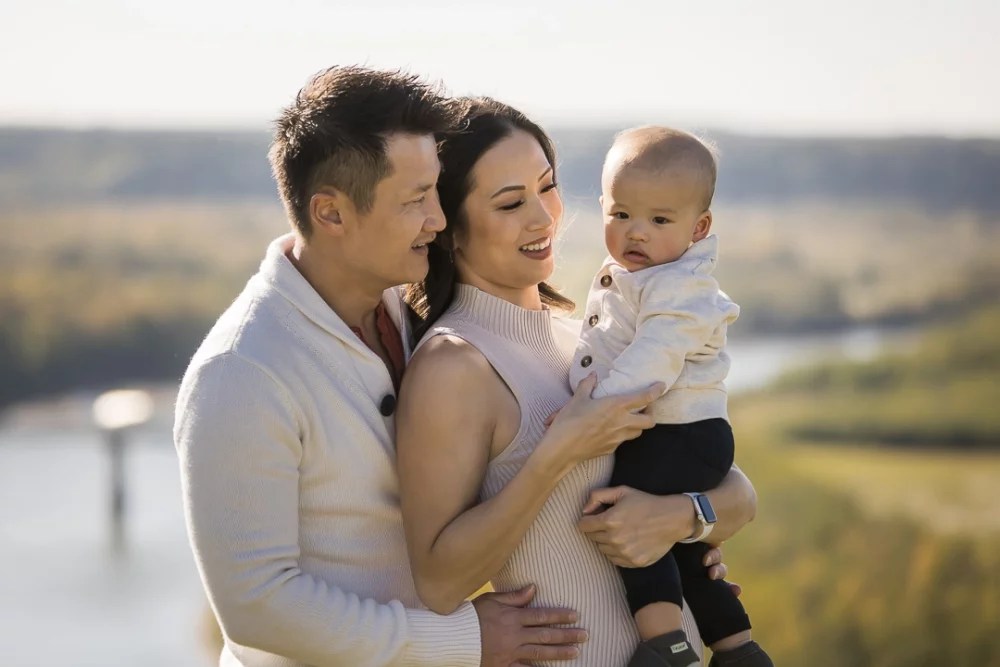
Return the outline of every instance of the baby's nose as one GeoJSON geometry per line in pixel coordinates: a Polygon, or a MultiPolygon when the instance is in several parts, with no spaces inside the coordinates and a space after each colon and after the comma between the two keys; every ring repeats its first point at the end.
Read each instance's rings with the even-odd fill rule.
{"type": "Polygon", "coordinates": [[[631,240],[638,241],[642,241],[646,240],[646,235],[644,229],[639,225],[634,225],[628,229],[627,233],[627,237],[631,240]]]}

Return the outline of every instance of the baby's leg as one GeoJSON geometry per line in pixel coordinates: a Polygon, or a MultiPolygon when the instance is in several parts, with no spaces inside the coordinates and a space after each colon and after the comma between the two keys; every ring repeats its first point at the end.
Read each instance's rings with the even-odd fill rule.
{"type": "MultiPolygon", "coordinates": [[[[644,568],[619,568],[630,608],[635,618],[638,631],[643,640],[681,629],[681,606],[682,600],[681,579],[677,564],[671,554],[667,553],[660,561],[644,568]]],[[[610,486],[627,486],[649,493],[660,495],[665,491],[672,450],[676,448],[679,427],[660,424],[646,431],[638,437],[621,445],[616,452],[615,467],[610,482],[610,486]]]]}
{"type": "Polygon", "coordinates": [[[671,553],[667,553],[660,561],[644,568],[619,568],[626,591],[626,595],[642,641],[628,667],[688,667],[701,664],[683,629],[681,582],[676,562],[671,553]]]}
{"type": "MultiPolygon", "coordinates": [[[[619,568],[630,609],[633,613],[642,641],[628,667],[688,667],[702,664],[682,628],[682,594],[680,574],[673,556],[668,552],[660,561],[644,568],[619,568]]],[[[637,438],[622,445],[616,453],[616,463],[610,486],[624,485],[653,494],[664,494],[671,446],[677,439],[677,428],[669,425],[658,425],[637,438]]]]}
{"type": "Polygon", "coordinates": [[[682,619],[681,606],[682,601],[681,580],[675,559],[669,552],[658,562],[644,568],[619,568],[630,609],[634,616],[640,636],[644,641],[682,628],[682,619]]]}
{"type": "Polygon", "coordinates": [[[738,647],[750,641],[750,620],[742,605],[727,582],[710,579],[702,561],[710,547],[704,543],[676,544],[672,550],[680,575],[685,599],[697,622],[703,640],[714,652],[738,647]]]}

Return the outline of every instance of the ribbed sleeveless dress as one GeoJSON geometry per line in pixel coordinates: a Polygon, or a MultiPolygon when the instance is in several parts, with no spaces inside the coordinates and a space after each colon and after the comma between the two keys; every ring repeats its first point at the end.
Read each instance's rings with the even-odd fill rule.
{"type": "MultiPolygon", "coordinates": [[[[580,667],[625,667],[639,640],[616,569],[576,526],[590,491],[608,485],[614,460],[611,455],[586,461],[561,480],[508,562],[492,582],[497,591],[513,590],[533,582],[538,588],[532,606],[555,606],[572,608],[579,613],[579,626],[588,630],[590,637],[577,660],[539,664],[580,667]]],[[[579,322],[554,316],[550,310],[527,310],[467,285],[457,285],[454,303],[420,342],[445,333],[463,339],[480,350],[517,399],[521,414],[520,428],[510,445],[490,462],[480,496],[481,502],[497,494],[516,474],[544,434],[546,418],[571,398],[568,375],[580,332],[579,322]]],[[[697,629],[689,611],[685,609],[685,632],[701,653],[697,629]]]]}

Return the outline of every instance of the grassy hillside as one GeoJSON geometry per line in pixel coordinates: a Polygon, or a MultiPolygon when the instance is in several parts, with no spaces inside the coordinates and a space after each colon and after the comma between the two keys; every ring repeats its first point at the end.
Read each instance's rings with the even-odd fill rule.
{"type": "Polygon", "coordinates": [[[268,240],[285,230],[279,207],[273,204],[214,204],[193,202],[156,204],[65,207],[0,214],[0,366],[0,406],[35,396],[136,381],[177,379],[213,321],[236,295],[256,268],[268,240]]]}
{"type": "MultiPolygon", "coordinates": [[[[202,335],[255,268],[267,241],[286,229],[266,160],[267,132],[122,132],[0,128],[0,405],[37,395],[134,381],[177,378],[202,335]]],[[[715,135],[723,157],[715,216],[723,254],[716,276],[743,309],[733,337],[833,330],[861,323],[919,322],[953,316],[996,300],[1000,287],[1000,141],[943,139],[829,140],[715,135]]],[[[580,302],[605,252],[596,200],[601,161],[614,132],[611,128],[560,130],[552,131],[560,150],[560,181],[568,212],[559,249],[558,283],[580,302]]]]}
{"type": "Polygon", "coordinates": [[[785,377],[774,390],[772,400],[782,405],[782,427],[793,436],[812,441],[872,442],[888,446],[938,446],[944,442],[953,448],[1000,447],[1000,412],[995,408],[1000,402],[1000,307],[992,307],[962,321],[961,325],[947,327],[930,334],[917,351],[905,354],[889,354],[871,362],[830,364],[796,372],[785,377]]]}
{"type": "MultiPolygon", "coordinates": [[[[841,448],[805,467],[795,455],[800,445],[772,430],[740,428],[740,410],[734,416],[740,447],[737,460],[754,482],[760,496],[758,518],[725,547],[733,578],[745,587],[744,601],[754,623],[754,636],[766,646],[777,664],[817,667],[915,667],[1000,665],[1000,642],[996,641],[1000,620],[1000,526],[974,522],[988,513],[981,505],[946,502],[956,484],[962,490],[980,475],[995,489],[1000,482],[1000,461],[995,454],[990,459],[957,461],[948,470],[923,466],[922,475],[916,474],[908,453],[892,452],[873,476],[867,452],[841,448]],[[908,504],[916,491],[924,504],[918,508],[908,504]],[[963,508],[969,508],[973,516],[963,516],[963,508]]],[[[989,506],[994,518],[998,509],[995,496],[989,506]]]]}
{"type": "MultiPolygon", "coordinates": [[[[171,132],[0,128],[0,208],[32,206],[39,202],[80,204],[93,201],[183,198],[224,200],[236,198],[276,198],[266,159],[268,132],[171,132]]],[[[708,132],[704,135],[717,144],[722,156],[718,197],[719,203],[768,205],[825,198],[846,203],[907,202],[923,210],[948,211],[963,208],[990,214],[1000,211],[1000,190],[995,186],[1000,169],[1000,140],[957,140],[941,138],[857,139],[779,138],[708,132]]],[[[573,203],[597,198],[603,156],[619,127],[564,129],[555,126],[550,129],[559,151],[562,186],[573,203]]]]}
{"type": "MultiPolygon", "coordinates": [[[[200,339],[258,265],[267,241],[288,229],[278,203],[266,199],[230,201],[173,200],[42,207],[0,213],[0,403],[84,387],[97,388],[129,381],[178,378],[200,339]]],[[[997,299],[1000,294],[1000,228],[978,214],[959,212],[936,216],[897,206],[847,208],[820,202],[780,207],[719,207],[715,225],[722,241],[722,258],[716,276],[743,309],[733,337],[830,330],[867,322],[923,321],[953,315],[997,299]]],[[[558,249],[557,283],[580,303],[605,252],[600,217],[592,208],[570,209],[558,249]]]]}
{"type": "Polygon", "coordinates": [[[935,331],[912,355],[890,355],[865,364],[826,365],[791,373],[773,388],[735,401],[732,415],[738,438],[738,462],[752,478],[760,496],[758,519],[726,547],[734,578],[746,586],[746,602],[755,624],[754,633],[772,649],[778,665],[894,667],[1000,665],[1000,495],[1000,452],[967,452],[963,428],[973,424],[983,438],[992,439],[1000,432],[995,407],[1000,390],[1000,309],[990,309],[935,331]],[[837,444],[819,444],[802,436],[802,424],[815,424],[836,434],[837,444]],[[897,446],[901,439],[921,443],[920,450],[897,446]],[[885,447],[887,433],[894,433],[892,449],[885,447]]]}

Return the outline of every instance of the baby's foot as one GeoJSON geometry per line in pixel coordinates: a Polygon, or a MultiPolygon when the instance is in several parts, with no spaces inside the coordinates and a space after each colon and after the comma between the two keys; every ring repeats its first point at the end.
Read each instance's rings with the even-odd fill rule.
{"type": "Polygon", "coordinates": [[[689,643],[685,634],[681,629],[651,639],[640,644],[637,648],[627,667],[699,667],[701,662],[697,654],[689,643]]]}
{"type": "Polygon", "coordinates": [[[774,667],[772,660],[754,640],[735,648],[734,649],[715,651],[709,663],[709,667],[774,667]]]}

